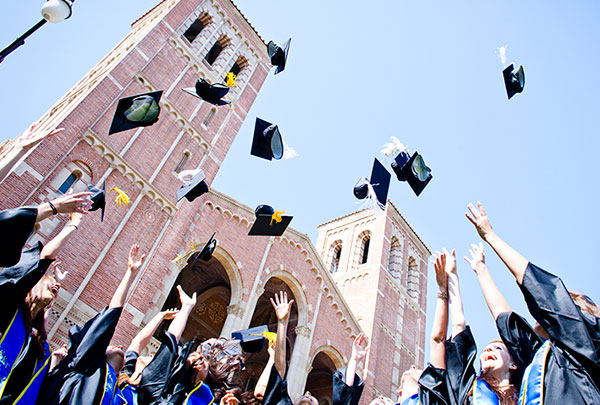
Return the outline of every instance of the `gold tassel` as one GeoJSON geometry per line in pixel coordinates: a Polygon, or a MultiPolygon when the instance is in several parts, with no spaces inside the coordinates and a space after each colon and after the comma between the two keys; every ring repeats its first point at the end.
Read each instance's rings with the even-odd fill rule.
{"type": "Polygon", "coordinates": [[[117,206],[121,206],[122,204],[126,205],[130,203],[130,200],[127,194],[122,190],[117,187],[113,187],[110,191],[114,191],[118,194],[115,199],[115,204],[116,202],[117,206]]]}
{"type": "Polygon", "coordinates": [[[275,344],[277,338],[277,334],[272,332],[267,332],[269,331],[265,332],[261,332],[260,334],[249,334],[252,336],[263,336],[268,340],[269,346],[269,347],[273,347],[275,344]]]}
{"type": "Polygon", "coordinates": [[[271,226],[273,221],[275,221],[277,223],[283,222],[282,221],[281,213],[282,214],[286,213],[284,212],[286,211],[275,211],[274,214],[272,214],[270,225],[271,226]]]}
{"type": "Polygon", "coordinates": [[[230,87],[235,87],[236,85],[236,80],[237,76],[232,72],[229,72],[226,77],[226,86],[230,87]]]}

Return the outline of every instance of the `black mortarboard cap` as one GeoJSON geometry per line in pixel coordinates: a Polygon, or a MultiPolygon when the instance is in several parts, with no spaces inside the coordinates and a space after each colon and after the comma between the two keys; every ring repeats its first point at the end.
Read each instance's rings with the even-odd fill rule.
{"type": "Polygon", "coordinates": [[[431,170],[425,163],[421,155],[416,152],[401,166],[399,165],[404,161],[404,157],[402,157],[400,163],[397,159],[392,163],[392,167],[397,176],[398,180],[403,181],[407,181],[414,192],[418,196],[432,179],[431,170]]]}
{"type": "Polygon", "coordinates": [[[271,64],[276,67],[274,75],[284,71],[287,60],[288,53],[291,41],[290,37],[282,46],[277,45],[274,41],[270,41],[267,46],[268,54],[271,60],[271,64]]]}
{"type": "Polygon", "coordinates": [[[524,71],[522,65],[515,69],[513,64],[511,64],[503,70],[503,76],[508,98],[511,99],[516,93],[520,93],[523,91],[525,83],[525,78],[524,71]]]}
{"type": "Polygon", "coordinates": [[[109,131],[109,135],[134,128],[149,126],[157,122],[160,111],[159,101],[164,91],[160,90],[120,99],[109,131]]]}
{"type": "Polygon", "coordinates": [[[214,237],[216,233],[215,231],[211,236],[210,238],[203,248],[199,253],[194,260],[193,265],[197,262],[200,258],[205,261],[209,261],[212,257],[212,253],[213,253],[217,245],[217,241],[214,237]]]}
{"type": "Polygon", "coordinates": [[[196,81],[195,88],[184,88],[183,91],[194,96],[212,104],[220,106],[221,105],[229,104],[231,102],[221,99],[229,92],[230,88],[224,84],[219,83],[211,84],[204,79],[205,78],[201,78],[196,81]]]}
{"type": "Polygon", "coordinates": [[[284,151],[283,141],[277,125],[272,124],[257,117],[255,125],[254,134],[251,150],[251,155],[257,156],[267,160],[277,159],[278,160],[282,158],[284,151]]]}
{"type": "Polygon", "coordinates": [[[256,219],[248,235],[257,236],[281,236],[287,228],[293,217],[291,216],[285,216],[281,215],[281,222],[277,222],[273,219],[273,215],[275,212],[272,207],[263,204],[258,206],[255,211],[256,219]]]}
{"type": "Polygon", "coordinates": [[[264,335],[260,335],[264,332],[268,332],[268,328],[267,325],[260,325],[262,326],[253,327],[248,329],[231,332],[233,333],[231,335],[232,339],[240,340],[240,344],[244,352],[251,353],[257,353],[261,351],[265,345],[266,339],[264,335]]]}
{"type": "Polygon", "coordinates": [[[88,211],[95,211],[99,209],[101,210],[101,221],[103,221],[104,213],[106,202],[105,180],[104,179],[102,190],[91,184],[88,185],[88,191],[92,193],[90,197],[92,203],[91,207],[88,211]]]}
{"type": "Polygon", "coordinates": [[[361,178],[354,187],[353,192],[356,198],[363,199],[368,196],[368,184],[371,184],[377,197],[377,199],[382,205],[386,204],[390,183],[391,175],[379,161],[375,157],[370,180],[365,177],[361,178]]]}
{"type": "Polygon", "coordinates": [[[33,230],[37,216],[37,209],[34,207],[18,207],[20,208],[8,209],[0,211],[0,267],[8,267],[16,265],[20,260],[22,250],[33,230]]]}
{"type": "Polygon", "coordinates": [[[208,185],[205,180],[205,175],[203,171],[199,170],[192,178],[178,189],[176,193],[178,203],[184,196],[191,202],[195,200],[198,197],[207,192],[209,189],[208,185]]]}

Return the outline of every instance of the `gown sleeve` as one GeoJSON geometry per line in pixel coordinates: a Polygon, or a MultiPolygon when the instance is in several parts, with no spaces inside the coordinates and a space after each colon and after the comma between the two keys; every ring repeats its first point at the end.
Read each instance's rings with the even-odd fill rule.
{"type": "Polygon", "coordinates": [[[287,382],[285,377],[282,379],[274,365],[271,369],[269,380],[267,386],[265,390],[264,398],[262,403],[265,405],[291,405],[292,403],[288,393],[287,386],[287,382]]]}
{"type": "Polygon", "coordinates": [[[355,374],[353,386],[348,386],[345,381],[347,368],[345,367],[335,371],[332,377],[332,405],[358,405],[364,388],[364,382],[355,374]]]}
{"type": "Polygon", "coordinates": [[[583,314],[579,308],[573,301],[568,291],[560,278],[534,265],[529,263],[524,276],[522,285],[519,285],[531,314],[547,332],[554,343],[565,348],[572,354],[597,364],[600,362],[600,327],[597,317],[587,314],[583,314]]]}
{"type": "Polygon", "coordinates": [[[450,405],[450,394],[448,390],[448,385],[447,380],[448,376],[446,370],[436,368],[429,363],[419,378],[419,405],[450,405]]]}
{"type": "Polygon", "coordinates": [[[124,365],[122,371],[124,373],[131,377],[135,371],[136,364],[139,357],[138,353],[132,350],[130,350],[125,353],[124,365]]]}
{"type": "Polygon", "coordinates": [[[161,396],[166,389],[171,375],[171,371],[178,355],[178,345],[174,335],[168,332],[163,332],[159,338],[161,344],[157,352],[148,365],[144,368],[138,390],[139,399],[140,403],[153,403],[159,400],[161,396]]]}
{"type": "Polygon", "coordinates": [[[0,211],[0,267],[8,267],[16,265],[20,260],[22,250],[34,227],[37,217],[37,208],[33,207],[18,207],[20,208],[8,209],[0,211]]]}
{"type": "Polygon", "coordinates": [[[476,345],[469,326],[467,326],[462,332],[445,343],[446,357],[446,368],[449,393],[455,403],[461,404],[465,402],[476,376],[474,364],[477,352],[476,345]]]}

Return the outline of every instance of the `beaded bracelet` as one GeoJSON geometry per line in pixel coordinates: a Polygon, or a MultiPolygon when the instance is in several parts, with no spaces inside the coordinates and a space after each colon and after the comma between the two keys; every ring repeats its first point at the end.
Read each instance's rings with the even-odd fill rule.
{"type": "Polygon", "coordinates": [[[58,214],[58,210],[57,209],[52,202],[48,201],[48,203],[52,210],[53,214],[53,215],[57,215],[58,214]]]}

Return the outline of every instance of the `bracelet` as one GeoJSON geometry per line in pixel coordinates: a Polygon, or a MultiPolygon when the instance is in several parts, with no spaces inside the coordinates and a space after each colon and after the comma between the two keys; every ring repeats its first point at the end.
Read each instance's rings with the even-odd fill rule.
{"type": "Polygon", "coordinates": [[[68,224],[66,225],[67,227],[70,226],[74,227],[77,231],[78,230],[78,226],[74,224],[68,224]]]}
{"type": "Polygon", "coordinates": [[[58,210],[57,209],[51,201],[48,201],[48,203],[51,209],[52,209],[53,215],[57,215],[58,214],[58,210]]]}
{"type": "Polygon", "coordinates": [[[449,296],[447,292],[445,291],[439,291],[437,297],[443,300],[448,300],[449,298],[449,296]]]}

